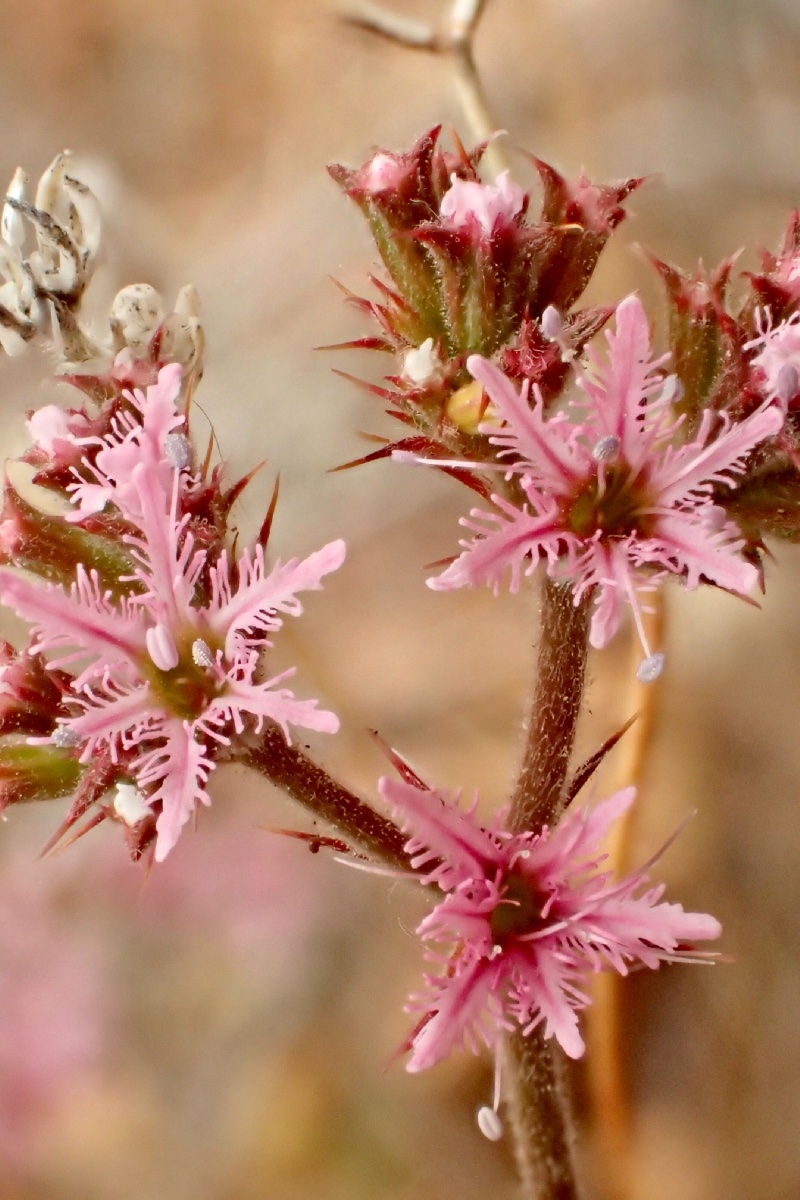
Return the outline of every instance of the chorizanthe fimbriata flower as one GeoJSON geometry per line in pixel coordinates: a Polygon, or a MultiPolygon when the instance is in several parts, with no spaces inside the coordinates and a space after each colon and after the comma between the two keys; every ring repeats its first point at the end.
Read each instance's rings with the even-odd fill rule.
{"type": "Polygon", "coordinates": [[[617,882],[604,867],[603,843],[613,825],[635,800],[635,788],[624,789],[593,808],[575,809],[551,829],[514,835],[497,827],[485,827],[442,792],[383,777],[378,789],[411,837],[406,847],[422,882],[437,885],[446,895],[417,928],[422,938],[441,947],[441,952],[428,951],[438,971],[426,977],[425,991],[413,997],[410,1008],[423,1014],[410,1042],[409,1071],[430,1068],[464,1043],[476,1051],[481,1041],[492,1047],[500,1030],[521,1028],[525,1035],[542,1026],[545,1038],[555,1037],[569,1057],[578,1058],[585,1052],[577,1014],[591,1002],[585,988],[589,974],[608,968],[626,974],[633,963],[655,969],[663,962],[710,961],[694,948],[694,942],[717,938],[722,928],[711,915],[685,912],[680,905],[662,902],[663,886],[647,887],[647,877],[641,870],[617,882]]]}
{"type": "MultiPolygon", "coordinates": [[[[474,536],[462,542],[463,553],[429,585],[438,591],[485,583],[498,590],[507,574],[513,592],[542,559],[550,575],[571,584],[576,604],[589,589],[595,594],[590,639],[593,647],[604,647],[617,630],[625,601],[632,606],[646,656],[651,655],[640,619],[640,592],[659,583],[667,573],[678,575],[692,589],[703,579],[735,593],[749,593],[758,581],[757,569],[741,555],[744,543],[738,528],[711,499],[715,484],[734,485],[752,448],[779,431],[784,417],[779,404],[769,403],[735,424],[723,414],[706,411],[694,437],[681,443],[672,405],[679,384],[659,370],[667,358],[652,359],[647,315],[634,294],[621,302],[616,313],[616,330],[608,333],[608,361],[591,355],[589,373],[578,375],[585,396],[548,415],[537,388],[521,390],[487,359],[473,354],[466,365],[492,401],[493,421],[479,426],[497,448],[503,469],[518,480],[525,501],[518,506],[503,496],[493,495],[494,511],[475,510],[462,522],[474,536]]],[[[485,464],[460,462],[459,466],[485,470],[485,464]]]]}
{"type": "Polygon", "coordinates": [[[218,750],[247,727],[258,730],[266,719],[281,725],[288,739],[290,725],[331,733],[338,729],[337,716],[279,686],[293,671],[260,682],[256,674],[260,652],[286,616],[302,612],[298,592],[319,589],[324,576],[342,565],[345,543],[336,540],[304,559],[266,566],[262,547],[244,552],[232,569],[224,552],[211,564],[180,513],[180,499],[194,484],[174,443],[184,419],[177,408],[182,368],[172,365],[161,369],[156,385],[127,395],[138,416],[122,413],[95,455],[89,478],[78,476],[73,492],[74,510],[67,519],[80,520],[113,505],[132,531],[123,536],[136,565],[129,593],[116,600],[103,590],[97,575],[79,566],[71,589],[35,581],[7,569],[0,570],[0,600],[33,625],[33,652],[47,654],[50,666],[74,670],[71,693],[75,714],[59,727],[82,745],[82,762],[104,749],[126,767],[148,803],[158,809],[156,859],[163,861],[198,802],[209,804],[206,786],[218,750]]]}

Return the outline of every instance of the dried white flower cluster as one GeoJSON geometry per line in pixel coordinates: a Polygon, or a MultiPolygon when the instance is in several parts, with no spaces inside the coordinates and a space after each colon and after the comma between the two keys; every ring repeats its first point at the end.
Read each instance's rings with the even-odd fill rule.
{"type": "Polygon", "coordinates": [[[81,302],[97,265],[101,236],[100,207],[91,189],[68,173],[69,151],[58,154],[38,181],[32,200],[28,177],[20,168],[16,171],[3,204],[0,230],[0,346],[10,355],[19,355],[38,334],[51,341],[63,370],[103,374],[122,356],[122,363],[149,359],[154,362],[178,362],[188,371],[201,369],[204,342],[196,290],[190,285],[180,290],[173,311],[167,314],[160,296],[149,284],[131,284],[120,291],[112,303],[107,334],[100,339],[79,321],[81,302]]]}

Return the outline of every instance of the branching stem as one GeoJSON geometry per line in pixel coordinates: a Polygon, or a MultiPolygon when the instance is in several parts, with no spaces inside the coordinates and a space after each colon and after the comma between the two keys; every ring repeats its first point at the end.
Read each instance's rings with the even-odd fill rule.
{"type": "Polygon", "coordinates": [[[453,0],[443,23],[437,27],[402,16],[367,0],[342,9],[343,20],[403,46],[448,57],[452,64],[457,95],[472,136],[478,141],[490,140],[484,158],[489,169],[495,176],[509,167],[507,157],[494,135],[497,131],[474,59],[474,38],[479,21],[487,6],[488,0],[453,0]]]}
{"type": "Polygon", "coordinates": [[[280,727],[269,724],[254,745],[243,747],[236,759],[261,774],[319,818],[338,831],[348,840],[391,868],[412,871],[404,846],[407,838],[396,825],[331,777],[326,771],[294,746],[288,744],[280,727]]]}

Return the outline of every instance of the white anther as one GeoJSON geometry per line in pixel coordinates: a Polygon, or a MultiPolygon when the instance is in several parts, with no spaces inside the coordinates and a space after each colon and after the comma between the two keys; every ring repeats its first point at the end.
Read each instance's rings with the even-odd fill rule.
{"type": "Polygon", "coordinates": [[[434,379],[441,364],[435,349],[433,338],[428,338],[419,347],[408,350],[403,358],[402,376],[410,382],[417,385],[422,386],[434,379]]]}
{"type": "Polygon", "coordinates": [[[191,463],[191,445],[188,438],[183,433],[169,433],[164,440],[164,449],[165,455],[170,465],[179,470],[186,469],[191,463]]]}
{"type": "Polygon", "coordinates": [[[702,513],[703,519],[708,529],[713,532],[719,532],[723,530],[727,523],[727,514],[724,508],[719,505],[712,504],[702,509],[702,513]]]}
{"type": "Polygon", "coordinates": [[[489,1140],[495,1142],[500,1140],[504,1133],[504,1125],[497,1111],[487,1105],[479,1107],[476,1117],[478,1126],[482,1134],[489,1140]]]}
{"type": "Polygon", "coordinates": [[[665,656],[660,651],[650,655],[642,661],[637,670],[636,674],[637,678],[641,683],[648,684],[658,679],[662,673],[665,663],[665,656]]]}
{"type": "Polygon", "coordinates": [[[549,341],[554,342],[559,342],[563,335],[564,325],[561,314],[555,306],[549,304],[542,314],[541,321],[541,328],[543,336],[549,341]]]}
{"type": "Polygon", "coordinates": [[[595,461],[600,462],[612,462],[616,460],[619,454],[621,446],[620,437],[610,434],[599,439],[592,450],[592,456],[595,461]]]}
{"type": "Polygon", "coordinates": [[[146,631],[146,645],[152,661],[157,668],[164,671],[170,671],[178,665],[179,655],[172,634],[164,624],[160,623],[146,631]]]}
{"type": "Polygon", "coordinates": [[[198,638],[193,642],[191,650],[192,658],[195,664],[199,667],[208,669],[214,667],[215,663],[214,656],[210,647],[203,639],[198,638]]]}
{"type": "Polygon", "coordinates": [[[151,809],[144,796],[133,783],[119,782],[116,786],[116,794],[113,804],[114,811],[124,823],[131,827],[135,826],[147,816],[151,814],[151,809]]]}
{"type": "Polygon", "coordinates": [[[787,362],[782,365],[777,373],[775,384],[775,391],[778,398],[786,404],[795,397],[800,389],[800,375],[796,367],[791,363],[787,362]]]}
{"type": "Polygon", "coordinates": [[[59,749],[68,749],[73,748],[79,744],[82,740],[81,736],[73,729],[60,723],[56,728],[51,736],[51,743],[59,749]]]}
{"type": "Polygon", "coordinates": [[[490,960],[494,960],[503,953],[503,947],[498,944],[494,944],[491,949],[488,956],[490,960]]]}
{"type": "Polygon", "coordinates": [[[665,403],[676,403],[682,399],[685,390],[682,383],[676,374],[671,374],[665,379],[661,394],[661,400],[665,403]]]}

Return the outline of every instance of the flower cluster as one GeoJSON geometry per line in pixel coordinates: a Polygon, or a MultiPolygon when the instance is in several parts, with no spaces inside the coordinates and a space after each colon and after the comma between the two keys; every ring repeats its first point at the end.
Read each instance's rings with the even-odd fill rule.
{"type": "Polygon", "coordinates": [[[32,195],[25,172],[18,168],[8,188],[0,220],[0,344],[9,355],[20,354],[33,339],[50,340],[64,376],[101,402],[123,387],[142,386],[154,382],[159,365],[177,361],[188,371],[201,370],[203,343],[196,292],[190,285],[180,292],[172,312],[166,315],[160,295],[147,283],[125,286],[112,301],[107,336],[98,338],[90,323],[82,320],[81,306],[96,267],[101,243],[100,206],[90,187],[68,173],[70,154],[66,150],[56,156],[41,177],[32,195]]]}
{"type": "MultiPolygon", "coordinates": [[[[504,172],[492,183],[481,182],[478,172],[485,145],[469,153],[459,144],[457,154],[441,149],[438,127],[424,136],[407,155],[380,151],[357,171],[333,166],[330,173],[365,215],[391,282],[373,281],[380,295],[377,300],[348,297],[378,325],[378,333],[346,344],[391,355],[397,364],[386,386],[364,385],[389,404],[389,412],[414,430],[409,436],[366,456],[361,462],[388,456],[396,448],[420,453],[435,461],[463,455],[492,458],[479,429],[485,408],[465,366],[469,354],[500,355],[505,369],[536,381],[549,402],[560,394],[570,374],[564,354],[576,355],[611,315],[612,308],[580,309],[564,320],[562,345],[541,337],[538,320],[550,305],[566,311],[580,298],[609,235],[625,216],[621,203],[641,180],[608,186],[593,184],[583,177],[571,184],[548,165],[535,159],[545,193],[538,220],[530,219],[531,197],[504,172]]],[[[484,494],[487,489],[478,477],[446,466],[442,468],[484,494]]]]}
{"type": "Polygon", "coordinates": [[[444,945],[445,953],[428,952],[439,972],[426,978],[426,992],[413,998],[412,1007],[424,1014],[411,1039],[410,1072],[430,1068],[464,1042],[476,1050],[482,1040],[492,1046],[500,1030],[519,1028],[527,1035],[540,1026],[574,1059],[585,1052],[576,1014],[591,1002],[585,988],[588,974],[608,968],[626,975],[632,963],[655,969],[662,963],[709,959],[695,951],[692,943],[717,938],[722,930],[713,916],[685,912],[680,905],[662,902],[663,886],[646,888],[647,876],[640,870],[618,883],[603,868],[603,842],[614,824],[634,802],[635,790],[627,788],[592,809],[578,809],[564,817],[555,828],[513,835],[498,826],[484,827],[442,792],[383,777],[379,791],[411,836],[407,848],[423,882],[437,885],[446,895],[417,928],[423,940],[444,945]]]}
{"type": "MultiPolygon", "coordinates": [[[[133,857],[165,858],[199,805],[209,804],[209,779],[219,761],[242,760],[279,784],[349,840],[285,830],[345,854],[353,841],[441,894],[418,928],[435,968],[411,1006],[421,1017],[408,1043],[410,1071],[431,1067],[461,1043],[493,1045],[501,1031],[541,1032],[575,1059],[585,1051],[578,1016],[589,1003],[589,975],[712,958],[695,947],[721,933],[717,920],[666,901],[642,869],[618,881],[604,853],[604,842],[634,801],[633,787],[555,819],[612,743],[570,781],[552,780],[552,796],[524,795],[510,816],[482,824],[446,793],[429,787],[391,750],[401,780],[380,779],[379,792],[398,824],[338,784],[289,742],[295,728],[335,733],[338,718],[284,686],[292,671],[270,676],[265,663],[274,633],[345,559],[340,539],[303,558],[268,564],[266,550],[277,492],[252,547],[236,553],[230,512],[250,477],[225,485],[223,466],[197,454],[189,424],[190,400],[202,374],[203,334],[194,289],[182,290],[171,313],[148,284],[120,290],[99,338],[83,323],[80,307],[97,258],[99,222],[92,194],[68,174],[63,154],[45,173],[32,202],[19,172],[3,207],[0,249],[0,343],[12,354],[51,325],[61,378],[81,390],[83,408],[48,405],[29,415],[31,489],[7,479],[0,518],[0,600],[32,626],[24,652],[0,643],[0,806],[72,795],[71,809],[56,836],[109,819],[122,826],[133,857]]],[[[615,305],[577,309],[606,241],[625,216],[624,203],[641,179],[610,185],[568,180],[540,160],[541,205],[506,173],[482,180],[483,147],[445,151],[434,128],[405,155],[381,150],[355,171],[335,166],[330,172],[368,221],[389,280],[374,279],[375,299],[347,295],[377,328],[349,345],[390,356],[385,386],[369,385],[408,430],[359,461],[388,457],[444,470],[477,492],[485,502],[462,521],[469,535],[429,586],[441,592],[475,584],[515,590],[540,567],[563,587],[545,589],[571,620],[568,599],[591,610],[590,644],[605,647],[630,607],[642,644],[641,682],[659,676],[665,656],[648,642],[642,617],[648,594],[671,575],[693,590],[702,582],[741,596],[763,583],[760,553],[769,532],[800,539],[800,220],[794,217],[781,252],[766,256],[738,313],[728,295],[734,260],[689,275],[655,260],[669,297],[669,351],[655,354],[645,310],[635,293],[615,305]],[[611,319],[604,353],[589,345],[611,319]]],[[[549,745],[545,725],[564,693],[546,697],[527,752],[549,745]]],[[[549,726],[566,772],[574,728],[549,726]]],[[[572,666],[558,677],[578,709],[583,677],[572,666]]],[[[499,1117],[481,1117],[487,1136],[497,1136],[499,1117]]]]}
{"type": "Polygon", "coordinates": [[[323,577],[342,564],[345,544],[337,540],[307,558],[267,568],[261,544],[231,565],[224,548],[213,558],[191,528],[191,504],[203,483],[191,470],[191,452],[178,406],[182,373],[178,364],[162,368],[155,385],[128,394],[129,409],[117,413],[104,437],[84,439],[62,427],[63,438],[94,445],[92,461],[71,485],[73,509],[63,520],[83,524],[111,508],[132,566],[117,596],[104,587],[99,572],[79,563],[71,586],[35,581],[6,568],[0,570],[0,599],[33,625],[32,653],[47,654],[50,667],[73,672],[62,702],[65,710],[50,738],[58,748],[77,746],[82,764],[105,755],[140,792],[138,809],[121,783],[117,814],[135,825],[157,812],[156,860],[164,859],[198,802],[208,804],[206,784],[220,748],[229,745],[232,734],[241,735],[248,721],[257,732],[265,720],[278,723],[289,737],[289,725],[334,733],[339,726],[336,717],[278,686],[291,672],[261,682],[257,677],[261,651],[286,616],[301,613],[298,591],[320,588],[323,577]]]}
{"type": "Polygon", "coordinates": [[[56,317],[56,325],[65,341],[69,340],[75,312],[94,270],[100,243],[100,217],[97,202],[90,189],[67,173],[69,154],[64,152],[56,156],[39,181],[34,196],[30,197],[27,176],[20,168],[16,171],[5,199],[0,226],[0,270],[5,280],[0,289],[0,344],[9,355],[19,354],[44,326],[49,312],[56,317]],[[26,247],[29,226],[33,233],[33,247],[26,247]]]}
{"type": "Polygon", "coordinates": [[[743,596],[764,582],[760,556],[765,532],[783,532],[800,510],[800,408],[800,345],[795,274],[800,257],[795,223],[780,256],[765,256],[763,275],[752,277],[753,297],[771,296],[782,319],[777,323],[751,299],[736,318],[726,308],[732,258],[707,277],[701,268],[692,277],[654,259],[669,292],[672,375],[662,369],[671,356],[653,357],[645,312],[635,295],[612,307],[572,311],[609,236],[625,216],[622,202],[642,181],[602,187],[582,178],[571,184],[547,164],[534,159],[545,189],[539,221],[529,219],[530,197],[504,173],[493,183],[477,176],[483,148],[450,156],[440,148],[436,129],[404,156],[382,151],[356,172],[336,167],[332,173],[366,215],[393,286],[380,285],[382,302],[356,301],[380,323],[382,334],[349,344],[393,354],[400,366],[385,388],[369,385],[414,432],[363,457],[360,463],[386,457],[436,466],[471,487],[494,507],[474,509],[463,522],[470,534],[457,559],[429,585],[440,590],[486,582],[497,590],[507,575],[513,591],[541,560],[551,576],[570,585],[577,605],[585,595],[593,600],[592,645],[602,648],[616,632],[626,605],[631,606],[645,654],[639,678],[655,679],[664,661],[648,644],[641,615],[645,593],[673,574],[692,589],[702,581],[743,596]],[[607,363],[586,345],[616,311],[607,363]],[[764,476],[775,486],[765,494],[764,476]]]}
{"type": "Polygon", "coordinates": [[[452,565],[429,583],[439,591],[485,582],[497,589],[508,572],[512,591],[518,589],[522,572],[531,573],[543,559],[550,574],[572,584],[576,604],[587,591],[595,597],[590,639],[595,647],[604,647],[619,627],[623,602],[631,603],[646,655],[642,670],[650,678],[655,667],[640,617],[639,590],[653,587],[667,573],[678,574],[691,589],[703,579],[732,592],[747,593],[757,584],[758,570],[741,556],[745,540],[714,499],[714,487],[733,487],[753,448],[779,431],[784,418],[778,405],[767,403],[736,424],[709,411],[692,439],[675,443],[681,424],[672,407],[678,380],[659,371],[665,359],[652,360],[647,317],[635,294],[619,303],[615,331],[608,333],[609,355],[607,365],[592,353],[590,370],[578,379],[586,395],[548,416],[539,388],[523,384],[522,392],[489,360],[472,355],[467,367],[489,396],[492,420],[481,425],[508,476],[517,482],[521,503],[493,494],[494,512],[475,511],[463,522],[475,535],[452,565]]]}

